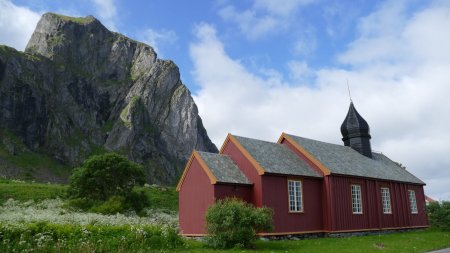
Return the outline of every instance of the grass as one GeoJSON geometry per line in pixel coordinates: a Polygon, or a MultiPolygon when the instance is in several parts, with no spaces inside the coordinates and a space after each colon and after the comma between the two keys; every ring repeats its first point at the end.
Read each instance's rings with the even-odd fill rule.
{"type": "Polygon", "coordinates": [[[67,186],[55,184],[50,184],[30,183],[19,181],[0,179],[0,204],[2,204],[10,198],[20,201],[24,201],[33,200],[37,202],[47,199],[64,198],[67,186]]]}
{"type": "Polygon", "coordinates": [[[4,45],[0,45],[0,55],[2,55],[8,57],[12,56],[13,57],[20,57],[25,58],[31,61],[40,61],[42,58],[42,56],[40,56],[32,54],[24,53],[20,51],[18,51],[14,48],[4,45]]]}
{"type": "Polygon", "coordinates": [[[148,210],[143,218],[133,214],[127,214],[105,215],[79,212],[66,208],[62,199],[48,200],[54,198],[64,198],[67,185],[43,184],[4,179],[0,179],[0,216],[4,215],[0,220],[0,252],[137,252],[171,252],[177,249],[184,249],[185,242],[177,233],[176,217],[177,195],[173,187],[140,187],[152,202],[151,208],[160,210],[148,210]],[[176,211],[170,215],[160,209],[176,211]],[[10,197],[18,201],[7,201],[10,197]]]}
{"type": "Polygon", "coordinates": [[[308,239],[295,241],[293,240],[269,241],[258,241],[254,249],[250,250],[235,249],[229,250],[214,250],[207,247],[202,243],[194,240],[189,240],[187,244],[188,252],[306,252],[336,252],[345,253],[360,252],[369,253],[374,252],[378,253],[383,252],[393,252],[397,253],[404,252],[423,252],[450,247],[450,232],[444,232],[433,229],[427,229],[427,230],[379,235],[358,236],[343,238],[330,238],[308,239]]]}
{"type": "Polygon", "coordinates": [[[177,248],[183,246],[183,240],[176,234],[176,230],[164,227],[147,225],[141,226],[131,226],[127,225],[119,226],[111,226],[91,225],[83,226],[71,224],[53,224],[42,222],[15,226],[0,226],[0,252],[103,252],[141,252],[162,251],[177,248]]]}
{"type": "MultiPolygon", "coordinates": [[[[10,198],[20,201],[24,201],[33,200],[38,202],[45,199],[64,198],[66,193],[67,185],[49,184],[44,184],[12,180],[0,179],[0,205],[10,198]]],[[[139,190],[143,189],[150,202],[150,208],[157,209],[162,209],[177,212],[178,210],[178,195],[174,187],[156,187],[151,186],[147,187],[138,187],[139,190]]]]}
{"type": "Polygon", "coordinates": [[[178,193],[176,192],[175,187],[143,187],[145,194],[149,200],[150,202],[150,208],[159,209],[163,209],[178,212],[178,193]]]}
{"type": "Polygon", "coordinates": [[[93,22],[95,20],[94,18],[90,16],[86,17],[71,17],[59,14],[54,14],[53,12],[53,16],[54,15],[61,19],[66,21],[70,21],[81,24],[85,24],[93,22]]]}
{"type": "Polygon", "coordinates": [[[45,154],[29,151],[22,152],[18,154],[14,155],[10,155],[8,151],[4,148],[0,146],[0,157],[14,165],[20,168],[29,169],[29,170],[45,168],[48,169],[57,175],[69,175],[70,168],[61,164],[57,162],[49,156],[45,154]]]}
{"type": "Polygon", "coordinates": [[[70,167],[63,165],[48,155],[42,153],[29,150],[23,143],[21,139],[9,130],[0,127],[0,139],[9,142],[14,148],[17,152],[15,154],[11,154],[7,149],[4,143],[0,142],[0,159],[1,159],[14,166],[25,170],[30,175],[24,175],[27,177],[32,177],[33,171],[43,169],[47,169],[57,176],[68,176],[70,172],[70,167]]]}

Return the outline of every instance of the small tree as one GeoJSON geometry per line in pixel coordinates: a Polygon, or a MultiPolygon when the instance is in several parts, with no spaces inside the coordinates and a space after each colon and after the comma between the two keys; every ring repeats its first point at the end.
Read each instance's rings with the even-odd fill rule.
{"type": "Polygon", "coordinates": [[[266,208],[257,208],[236,198],[228,198],[226,199],[220,200],[208,208],[206,216],[206,223],[208,236],[207,241],[209,245],[215,248],[222,248],[222,249],[235,247],[240,248],[250,248],[257,237],[256,234],[262,231],[270,231],[272,228],[272,217],[273,213],[272,209],[266,208]]]}
{"type": "Polygon", "coordinates": [[[445,201],[441,203],[437,202],[430,203],[427,207],[427,208],[430,224],[432,226],[443,230],[450,231],[450,202],[446,201],[445,201]]]}
{"type": "Polygon", "coordinates": [[[69,197],[73,199],[72,203],[78,206],[104,213],[118,212],[123,211],[127,207],[131,207],[135,209],[142,209],[141,201],[148,201],[142,193],[133,192],[133,188],[138,185],[145,183],[145,174],[141,166],[116,153],[107,153],[105,154],[92,156],[85,160],[82,166],[75,169],[70,178],[70,183],[68,191],[69,197]]]}

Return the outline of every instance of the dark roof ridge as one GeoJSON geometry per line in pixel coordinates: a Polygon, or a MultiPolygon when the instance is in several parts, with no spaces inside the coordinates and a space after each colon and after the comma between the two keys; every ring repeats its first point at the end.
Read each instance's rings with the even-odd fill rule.
{"type": "Polygon", "coordinates": [[[276,142],[272,142],[270,141],[264,140],[253,138],[236,135],[232,134],[231,135],[238,138],[240,138],[254,140],[268,143],[273,144],[280,144],[276,142]]]}
{"type": "Polygon", "coordinates": [[[322,143],[330,145],[334,145],[336,146],[343,147],[351,149],[350,147],[341,145],[339,144],[327,142],[313,139],[300,136],[287,133],[285,133],[286,135],[299,138],[304,138],[302,139],[313,141],[322,143]]]}
{"type": "Polygon", "coordinates": [[[201,154],[205,154],[218,155],[229,156],[227,154],[215,153],[214,152],[200,151],[197,150],[198,153],[201,154]]]}

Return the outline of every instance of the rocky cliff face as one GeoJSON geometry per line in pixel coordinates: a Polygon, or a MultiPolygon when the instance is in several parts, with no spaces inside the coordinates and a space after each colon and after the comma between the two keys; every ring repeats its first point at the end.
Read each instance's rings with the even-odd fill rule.
{"type": "Polygon", "coordinates": [[[48,13],[43,15],[26,48],[25,54],[4,46],[0,46],[0,128],[3,139],[3,149],[13,153],[22,148],[13,146],[22,146],[27,150],[46,154],[65,164],[75,166],[79,164],[90,154],[107,151],[116,151],[143,165],[148,173],[148,181],[152,183],[174,184],[193,148],[217,153],[217,149],[208,137],[189,91],[180,79],[179,70],[173,62],[159,59],[153,49],[149,46],[108,30],[94,17],[74,18],[48,13]],[[16,136],[20,141],[8,141],[6,136],[16,136]]]}

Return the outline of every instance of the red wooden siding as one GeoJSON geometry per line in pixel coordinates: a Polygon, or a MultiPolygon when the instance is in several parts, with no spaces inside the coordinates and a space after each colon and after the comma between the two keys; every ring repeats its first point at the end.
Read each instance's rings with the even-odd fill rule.
{"type": "Polygon", "coordinates": [[[210,180],[195,158],[191,163],[179,192],[179,222],[181,233],[190,235],[203,234],[205,233],[205,227],[204,216],[209,205],[214,204],[214,185],[211,184],[210,180]]]}
{"type": "Polygon", "coordinates": [[[338,176],[330,176],[332,220],[331,231],[353,230],[376,229],[398,228],[407,227],[428,226],[425,209],[425,201],[422,186],[402,183],[378,181],[369,179],[338,176]],[[357,184],[361,185],[361,194],[362,198],[363,214],[352,214],[351,184],[357,184]],[[383,214],[381,195],[381,187],[389,187],[391,196],[391,214],[383,214]],[[408,192],[409,189],[414,190],[416,195],[418,214],[411,214],[409,205],[408,192]]]}
{"type": "Polygon", "coordinates": [[[346,178],[334,177],[330,177],[330,181],[332,182],[332,186],[331,190],[332,194],[331,198],[332,200],[331,206],[332,210],[332,230],[344,230],[365,229],[369,228],[368,217],[369,210],[368,206],[367,189],[365,182],[365,180],[361,179],[346,178]],[[362,214],[353,214],[352,208],[351,187],[352,184],[356,184],[361,186],[362,208],[362,214]]]}
{"type": "Polygon", "coordinates": [[[252,197],[252,186],[237,185],[223,184],[215,184],[214,187],[215,199],[223,199],[229,197],[235,197],[243,200],[249,203],[251,203],[252,197]]]}
{"type": "Polygon", "coordinates": [[[330,178],[331,177],[327,176],[323,179],[322,189],[322,193],[323,199],[322,198],[323,211],[322,216],[323,214],[323,226],[324,230],[329,231],[331,230],[332,226],[332,214],[333,214],[331,206],[331,197],[332,193],[331,192],[331,187],[330,178]]]}
{"type": "Polygon", "coordinates": [[[241,170],[249,180],[249,181],[253,183],[253,188],[251,200],[250,202],[256,206],[261,207],[262,205],[262,183],[261,176],[258,174],[256,169],[251,163],[245,155],[241,153],[236,145],[230,140],[226,143],[222,149],[221,153],[228,155],[241,170]]]}
{"type": "Polygon", "coordinates": [[[426,208],[425,195],[423,189],[423,187],[418,185],[408,185],[406,190],[405,191],[405,195],[407,196],[407,191],[409,190],[413,190],[415,191],[416,199],[417,204],[418,214],[411,214],[410,210],[409,209],[409,203],[408,198],[406,198],[408,205],[406,206],[408,211],[409,217],[409,221],[412,226],[428,226],[428,221],[426,213],[426,208]]]}
{"type": "Polygon", "coordinates": [[[322,213],[322,180],[294,177],[289,177],[289,179],[298,180],[302,180],[303,209],[303,213],[290,213],[289,210],[287,178],[286,176],[277,176],[266,175],[262,176],[263,186],[263,205],[272,208],[274,212],[273,220],[274,224],[274,228],[273,233],[285,233],[302,232],[323,230],[322,213]]]}

